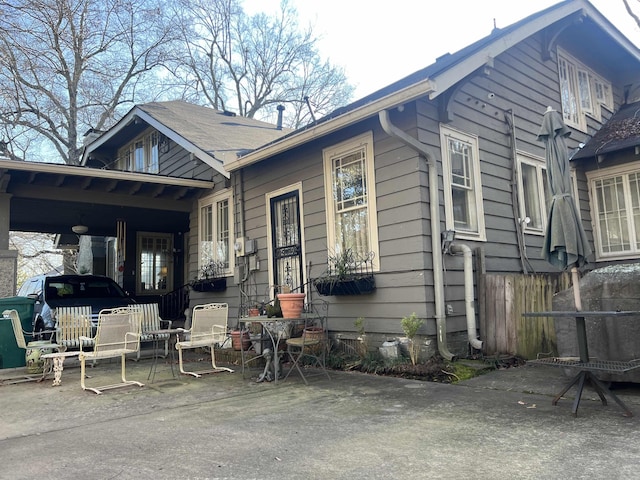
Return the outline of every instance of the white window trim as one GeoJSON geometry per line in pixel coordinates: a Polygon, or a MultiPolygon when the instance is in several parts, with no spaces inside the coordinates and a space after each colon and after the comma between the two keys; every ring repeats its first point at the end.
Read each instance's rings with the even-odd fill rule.
{"type": "Polygon", "coordinates": [[[561,60],[567,63],[573,70],[575,78],[569,78],[570,83],[569,87],[575,97],[576,107],[576,121],[566,115],[563,104],[563,117],[566,124],[586,133],[587,127],[586,115],[590,116],[600,121],[601,119],[601,107],[605,107],[610,111],[614,109],[612,94],[612,83],[604,78],[560,48],[557,49],[558,56],[557,60],[560,92],[562,96],[561,60]],[[589,96],[589,107],[584,107],[580,93],[580,86],[579,78],[581,74],[588,76],[588,81],[587,88],[589,96]],[[601,100],[596,97],[596,84],[600,84],[607,89],[606,98],[601,100]]]}
{"type": "MultiPolygon", "coordinates": [[[[273,255],[273,239],[271,211],[271,199],[277,197],[297,191],[298,195],[298,206],[300,218],[299,222],[301,249],[301,265],[306,266],[305,242],[304,211],[304,206],[302,188],[302,182],[296,183],[265,194],[266,223],[267,239],[267,244],[268,270],[270,290],[270,298],[275,298],[275,294],[274,285],[275,283],[273,265],[274,260],[273,255]]],[[[305,281],[309,280],[304,273],[305,281]]]]}
{"type": "Polygon", "coordinates": [[[336,252],[335,211],[333,184],[333,171],[332,160],[337,157],[345,156],[350,153],[364,148],[365,152],[367,183],[367,218],[369,229],[370,250],[374,255],[372,263],[372,271],[379,272],[380,262],[378,234],[375,167],[373,140],[373,133],[370,131],[327,148],[323,149],[323,160],[325,187],[325,199],[328,255],[336,252]]]}
{"type": "Polygon", "coordinates": [[[544,176],[546,176],[546,163],[545,159],[518,150],[517,155],[518,195],[520,220],[524,233],[536,235],[544,235],[547,222],[547,211],[546,198],[544,198],[544,176]],[[541,221],[541,227],[539,228],[530,225],[525,219],[530,217],[530,213],[525,210],[525,197],[522,168],[522,164],[526,164],[535,168],[537,182],[538,192],[542,194],[538,199],[538,208],[540,209],[541,221]]]}
{"type": "MultiPolygon", "coordinates": [[[[229,254],[229,265],[225,273],[227,277],[232,276],[235,264],[235,252],[234,247],[235,243],[234,218],[234,207],[232,193],[232,189],[226,189],[201,198],[198,201],[197,221],[198,227],[198,276],[203,266],[202,251],[201,247],[202,243],[201,214],[202,208],[211,205],[215,206],[212,210],[215,216],[216,212],[215,205],[219,202],[226,199],[228,203],[229,239],[229,243],[227,247],[229,254]]],[[[215,218],[213,222],[214,230],[214,238],[218,232],[215,231],[216,223],[215,218]]]]}
{"type": "Polygon", "coordinates": [[[172,255],[168,255],[168,261],[167,266],[168,268],[166,280],[166,287],[162,289],[155,288],[146,290],[141,289],[142,270],[141,259],[140,257],[142,252],[142,240],[145,238],[164,238],[168,239],[168,245],[170,249],[173,249],[173,235],[169,233],[140,231],[136,233],[136,249],[137,253],[136,264],[137,273],[136,290],[136,295],[155,295],[167,293],[173,290],[174,264],[172,255]]]}
{"type": "Polygon", "coordinates": [[[150,168],[152,165],[151,159],[152,151],[152,139],[155,134],[156,140],[156,144],[158,159],[157,167],[159,171],[160,143],[160,133],[154,129],[147,129],[118,150],[117,164],[120,169],[128,171],[143,173],[158,173],[158,171],[154,171],[150,168]],[[136,164],[137,162],[135,157],[136,151],[136,145],[139,141],[143,143],[143,153],[144,169],[138,169],[136,164]]]}
{"type": "MultiPolygon", "coordinates": [[[[609,168],[605,168],[592,171],[586,173],[589,190],[589,194],[593,232],[595,248],[596,261],[607,260],[638,259],[640,256],[640,248],[632,248],[630,251],[609,253],[603,251],[599,221],[599,215],[595,187],[595,181],[606,179],[617,176],[624,176],[628,183],[628,175],[640,172],[640,162],[633,162],[627,164],[609,168]]],[[[633,233],[635,230],[630,227],[631,240],[640,235],[640,231],[633,233]]],[[[631,204],[628,192],[625,197],[627,208],[630,208],[631,204]]],[[[628,217],[631,223],[633,219],[630,211],[628,217]]],[[[632,246],[635,244],[632,240],[632,246]]]]}
{"type": "Polygon", "coordinates": [[[482,189],[478,137],[441,124],[440,129],[441,153],[442,157],[445,210],[445,221],[447,230],[454,230],[456,233],[456,238],[480,241],[486,241],[486,237],[482,189]],[[475,195],[475,212],[477,224],[477,232],[455,229],[453,209],[452,184],[451,178],[452,172],[449,158],[448,141],[449,137],[462,141],[471,145],[473,154],[473,191],[475,195]]]}

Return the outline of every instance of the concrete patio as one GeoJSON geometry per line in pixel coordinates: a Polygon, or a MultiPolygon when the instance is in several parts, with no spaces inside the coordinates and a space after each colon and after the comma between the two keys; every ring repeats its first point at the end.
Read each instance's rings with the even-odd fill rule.
{"type": "MultiPolygon", "coordinates": [[[[446,479],[632,478],[638,475],[640,400],[640,385],[614,390],[636,415],[627,419],[613,401],[603,407],[593,391],[586,388],[576,419],[571,415],[572,391],[554,407],[550,401],[567,380],[561,369],[533,365],[492,372],[455,385],[433,383],[344,372],[331,372],[331,381],[321,376],[310,378],[308,387],[294,374],[284,383],[257,383],[239,372],[209,375],[199,379],[182,376],[173,380],[168,363],[162,361],[154,383],[95,394],[80,389],[79,369],[71,364],[65,368],[62,386],[52,388],[51,381],[0,386],[0,448],[2,463],[0,478],[171,479],[352,479],[423,478],[446,479]]],[[[114,383],[119,378],[119,363],[98,364],[87,383],[114,383]]],[[[128,378],[146,382],[151,360],[128,363],[128,378]]],[[[204,355],[190,357],[193,362],[207,359],[204,355]]],[[[0,369],[0,379],[14,372],[0,369]]]]}

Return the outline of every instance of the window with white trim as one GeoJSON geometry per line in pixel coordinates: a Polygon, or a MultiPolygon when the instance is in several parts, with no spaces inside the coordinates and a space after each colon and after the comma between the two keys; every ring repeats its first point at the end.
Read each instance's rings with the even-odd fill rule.
{"type": "Polygon", "coordinates": [[[199,206],[198,267],[200,272],[211,264],[215,264],[217,272],[221,270],[227,275],[231,275],[233,266],[233,233],[232,229],[233,209],[231,190],[226,190],[199,200],[199,206]]]}
{"type": "Polygon", "coordinates": [[[374,255],[374,269],[379,268],[379,256],[377,226],[376,196],[373,139],[372,132],[368,133],[323,150],[323,155],[325,178],[325,192],[327,215],[327,241],[329,252],[337,254],[350,250],[357,256],[364,257],[371,251],[374,255]]]}
{"type": "Polygon", "coordinates": [[[598,75],[565,52],[558,49],[558,68],[563,117],[567,124],[586,132],[586,114],[601,119],[600,106],[604,106],[610,110],[613,110],[613,103],[611,83],[598,75]]]}
{"type": "Polygon", "coordinates": [[[173,289],[173,239],[172,234],[160,233],[138,232],[137,237],[138,265],[138,282],[136,290],[137,294],[160,294],[168,292],[173,289]]]}
{"type": "Polygon", "coordinates": [[[547,181],[546,170],[546,162],[544,159],[520,152],[517,153],[518,164],[519,198],[521,224],[526,233],[536,233],[543,234],[546,226],[547,218],[547,214],[550,198],[547,181]]]}
{"type": "Polygon", "coordinates": [[[464,133],[441,124],[440,131],[443,166],[444,189],[446,222],[447,229],[455,230],[457,237],[479,240],[486,240],[484,221],[483,202],[480,174],[480,166],[478,140],[476,136],[464,133]]]}
{"type": "Polygon", "coordinates": [[[158,132],[154,131],[139,136],[131,142],[119,149],[117,163],[119,168],[123,170],[145,173],[158,173],[159,169],[159,136],[158,132]]]}
{"type": "Polygon", "coordinates": [[[636,164],[594,171],[587,173],[590,191],[597,259],[610,259],[637,258],[640,253],[640,166],[637,162],[636,164]]]}

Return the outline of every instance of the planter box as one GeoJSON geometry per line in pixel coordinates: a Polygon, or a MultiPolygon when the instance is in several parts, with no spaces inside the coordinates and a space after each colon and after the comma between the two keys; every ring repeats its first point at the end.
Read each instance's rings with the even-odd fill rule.
{"type": "Polygon", "coordinates": [[[225,291],[227,287],[227,280],[225,276],[221,278],[207,279],[198,280],[193,283],[191,287],[194,291],[201,292],[208,292],[225,291]]]}
{"type": "Polygon", "coordinates": [[[366,276],[363,276],[339,280],[328,277],[314,280],[314,284],[319,294],[325,296],[354,295],[360,295],[372,293],[375,289],[375,280],[373,275],[366,276]]]}

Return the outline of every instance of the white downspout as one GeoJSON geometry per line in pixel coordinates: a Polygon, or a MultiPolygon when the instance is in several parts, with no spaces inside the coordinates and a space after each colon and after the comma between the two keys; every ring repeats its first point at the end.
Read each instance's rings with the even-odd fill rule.
{"type": "Polygon", "coordinates": [[[448,250],[452,253],[462,253],[464,257],[464,285],[467,329],[468,339],[472,347],[478,350],[482,350],[483,342],[477,338],[476,329],[476,323],[474,303],[474,287],[472,256],[472,251],[470,247],[464,244],[458,243],[451,243],[448,250]]]}
{"type": "Polygon", "coordinates": [[[389,135],[398,139],[426,158],[428,169],[430,204],[432,255],[435,303],[435,315],[437,331],[437,342],[439,354],[446,360],[450,361],[454,359],[454,355],[448,350],[446,335],[446,323],[443,270],[440,231],[440,225],[437,166],[435,159],[428,150],[426,145],[410,136],[390,122],[388,112],[384,110],[379,112],[379,120],[384,131],[389,135]]]}

